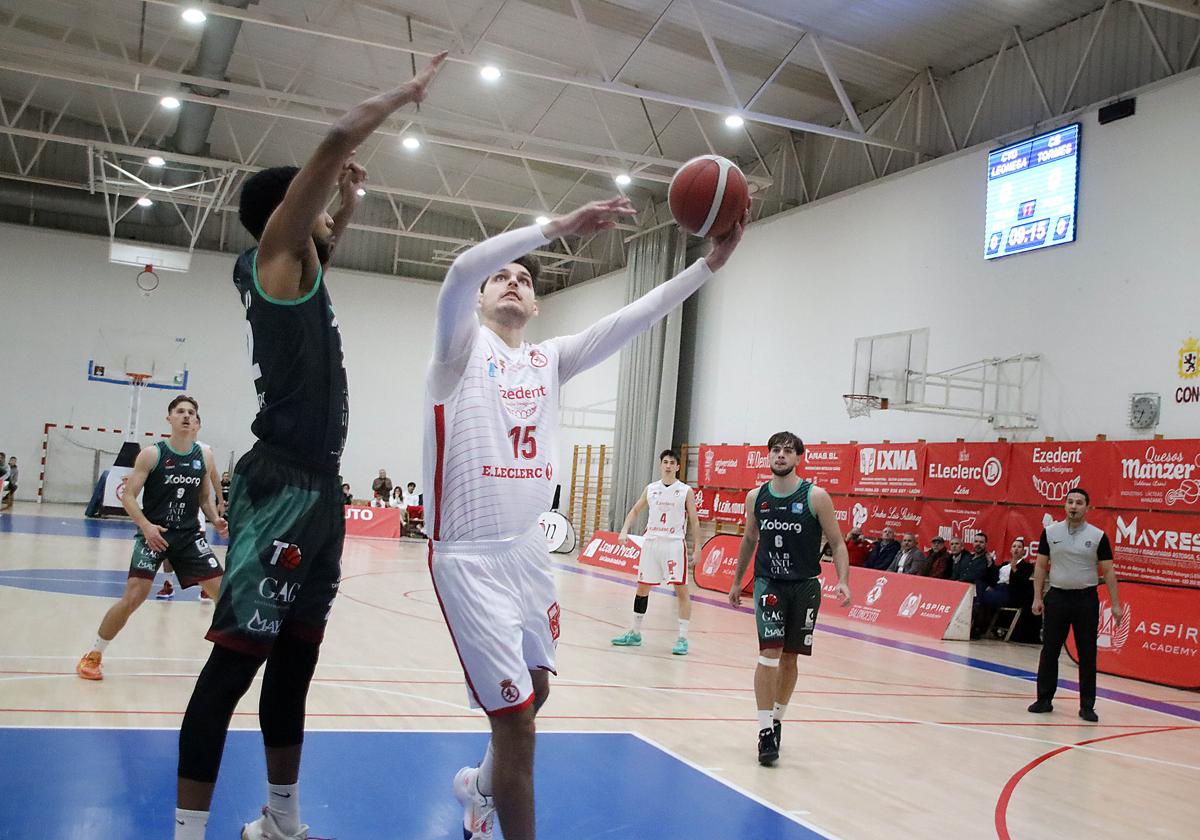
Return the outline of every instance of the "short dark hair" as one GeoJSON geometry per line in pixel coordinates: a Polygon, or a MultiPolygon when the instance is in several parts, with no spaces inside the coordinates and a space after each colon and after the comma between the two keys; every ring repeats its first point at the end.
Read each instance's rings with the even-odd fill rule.
{"type": "Polygon", "coordinates": [[[411,481],[407,483],[407,487],[415,488],[416,487],[416,483],[411,481]]]}
{"type": "Polygon", "coordinates": [[[780,431],[771,435],[767,442],[768,451],[777,446],[785,447],[790,445],[796,452],[800,456],[804,451],[804,446],[802,440],[796,435],[789,431],[780,431]]]}
{"type": "Polygon", "coordinates": [[[660,461],[664,458],[669,456],[673,458],[677,464],[681,463],[681,459],[679,453],[675,450],[671,448],[667,448],[660,453],[658,460],[660,461]]]}
{"type": "Polygon", "coordinates": [[[986,533],[981,531],[979,531],[973,536],[978,537],[983,537],[986,542],[988,538],[988,537],[986,533]]]}
{"type": "Polygon", "coordinates": [[[349,489],[350,487],[351,486],[347,483],[344,483],[341,485],[343,489],[349,489]]]}
{"type": "Polygon", "coordinates": [[[1078,494],[1084,497],[1085,503],[1090,506],[1090,495],[1084,488],[1077,487],[1068,491],[1067,496],[1074,494],[1078,494]]]}
{"type": "Polygon", "coordinates": [[[199,414],[198,403],[194,398],[186,395],[180,395],[171,400],[168,406],[168,414],[172,412],[175,407],[179,404],[185,402],[191,403],[197,415],[199,414]]]}
{"type": "MultiPolygon", "coordinates": [[[[519,265],[523,267],[529,272],[536,291],[536,285],[540,277],[541,267],[540,259],[533,254],[527,254],[509,262],[519,265]]],[[[487,277],[481,282],[480,291],[482,292],[487,283],[495,273],[487,277]]]]}
{"type": "Polygon", "coordinates": [[[239,206],[239,220],[256,241],[260,239],[270,216],[283,200],[292,181],[299,172],[299,168],[292,166],[279,166],[265,169],[251,176],[244,182],[241,192],[239,206]]]}

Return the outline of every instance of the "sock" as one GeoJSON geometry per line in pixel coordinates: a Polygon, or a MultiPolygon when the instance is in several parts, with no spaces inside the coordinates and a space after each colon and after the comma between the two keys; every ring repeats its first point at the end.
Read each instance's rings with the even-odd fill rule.
{"type": "Polygon", "coordinates": [[[758,727],[759,731],[772,729],[773,727],[772,710],[758,710],[758,727]]]}
{"type": "Polygon", "coordinates": [[[492,785],[494,754],[490,740],[484,757],[479,767],[479,771],[477,777],[477,787],[480,794],[487,796],[492,795],[492,785]]]}
{"type": "Polygon", "coordinates": [[[205,834],[209,813],[208,811],[195,811],[176,808],[175,813],[175,827],[174,840],[205,840],[205,834]]]}
{"type": "Polygon", "coordinates": [[[786,712],[787,705],[783,704],[775,703],[773,709],[773,719],[776,721],[782,721],[786,712]]]}
{"type": "Polygon", "coordinates": [[[644,614],[635,612],[633,615],[633,631],[640,634],[644,617],[644,614]]]}
{"type": "Polygon", "coordinates": [[[679,619],[678,623],[679,627],[679,637],[685,639],[687,638],[690,621],[686,619],[679,619]]]}
{"type": "Polygon", "coordinates": [[[111,640],[106,640],[98,635],[93,643],[91,650],[94,651],[103,653],[111,640]]]}
{"type": "Polygon", "coordinates": [[[299,811],[299,788],[298,783],[289,785],[280,785],[268,783],[268,807],[280,829],[289,834],[298,833],[300,828],[299,811]]]}

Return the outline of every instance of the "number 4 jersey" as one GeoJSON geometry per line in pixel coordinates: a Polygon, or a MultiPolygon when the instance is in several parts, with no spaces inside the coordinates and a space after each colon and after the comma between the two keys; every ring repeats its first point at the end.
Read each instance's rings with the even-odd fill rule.
{"type": "Polygon", "coordinates": [[[526,534],[551,504],[558,470],[556,463],[559,416],[559,361],[556,340],[510,348],[490,329],[480,326],[469,360],[456,388],[443,400],[428,398],[425,467],[425,488],[433,488],[432,539],[443,542],[503,541],[526,534]]]}

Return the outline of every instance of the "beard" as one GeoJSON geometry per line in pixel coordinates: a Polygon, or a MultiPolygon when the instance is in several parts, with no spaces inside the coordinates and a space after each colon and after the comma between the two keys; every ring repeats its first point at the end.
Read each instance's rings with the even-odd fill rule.
{"type": "Polygon", "coordinates": [[[783,469],[772,465],[771,470],[773,475],[779,477],[785,477],[794,472],[795,467],[783,469]]]}
{"type": "Polygon", "coordinates": [[[329,240],[320,240],[313,236],[313,241],[315,246],[319,262],[323,266],[327,265],[330,260],[332,251],[332,242],[329,240]]]}

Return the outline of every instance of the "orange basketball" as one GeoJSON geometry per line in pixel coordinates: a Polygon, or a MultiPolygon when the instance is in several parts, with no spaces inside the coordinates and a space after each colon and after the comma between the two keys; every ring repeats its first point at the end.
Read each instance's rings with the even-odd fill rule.
{"type": "Polygon", "coordinates": [[[681,228],[695,235],[718,237],[728,232],[743,215],[749,203],[749,191],[747,182],[741,170],[731,161],[723,157],[706,154],[688,161],[675,173],[670,184],[668,197],[671,213],[681,228]]]}

